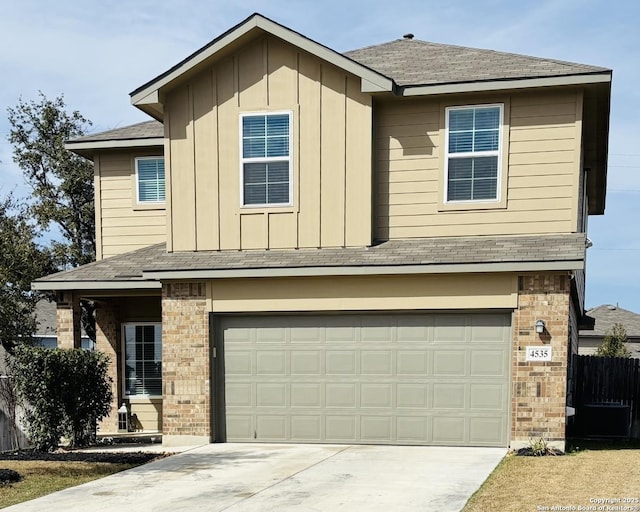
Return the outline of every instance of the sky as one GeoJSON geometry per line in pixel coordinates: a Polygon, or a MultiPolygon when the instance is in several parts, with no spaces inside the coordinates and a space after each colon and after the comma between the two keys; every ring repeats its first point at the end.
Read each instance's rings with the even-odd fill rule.
{"type": "Polygon", "coordinates": [[[610,303],[640,313],[640,69],[638,56],[640,52],[640,3],[635,0],[445,0],[406,0],[401,3],[378,0],[234,0],[230,1],[210,0],[0,0],[0,197],[10,192],[26,197],[29,191],[18,168],[12,163],[12,149],[7,141],[9,129],[6,110],[22,100],[37,100],[39,90],[52,99],[63,93],[69,110],[77,110],[93,122],[92,133],[119,127],[149,119],[144,113],[131,106],[128,93],[153,78],[256,11],[339,52],[398,39],[410,31],[420,40],[497,50],[601,66],[613,69],[607,200],[606,215],[589,217],[589,238],[594,242],[587,255],[587,308],[610,303]]]}

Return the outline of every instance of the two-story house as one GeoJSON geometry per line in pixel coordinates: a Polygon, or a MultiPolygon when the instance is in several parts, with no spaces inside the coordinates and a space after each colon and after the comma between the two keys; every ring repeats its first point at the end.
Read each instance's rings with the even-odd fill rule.
{"type": "Polygon", "coordinates": [[[110,354],[114,391],[113,414],[101,424],[102,433],[117,430],[116,409],[124,401],[146,430],[162,431],[165,444],[222,441],[263,442],[430,444],[520,447],[540,435],[562,449],[564,445],[570,355],[576,352],[579,325],[584,309],[586,215],[604,212],[611,75],[610,69],[546,59],[418,41],[410,37],[341,54],[256,13],[130,94],[133,104],[156,120],[68,141],[68,149],[95,161],[97,262],[39,279],[33,287],[58,292],[58,338],[70,347],[79,345],[79,298],[97,302],[97,349],[110,354]]]}

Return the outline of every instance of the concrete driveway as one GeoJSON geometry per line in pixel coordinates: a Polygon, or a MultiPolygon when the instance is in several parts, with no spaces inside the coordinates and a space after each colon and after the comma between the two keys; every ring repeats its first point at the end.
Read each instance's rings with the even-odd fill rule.
{"type": "Polygon", "coordinates": [[[506,453],[506,449],[386,446],[239,444],[230,443],[206,445],[133,469],[5,509],[14,512],[53,510],[68,512],[127,511],[137,512],[220,511],[236,512],[295,511],[385,511],[459,511],[487,477],[506,453]]]}

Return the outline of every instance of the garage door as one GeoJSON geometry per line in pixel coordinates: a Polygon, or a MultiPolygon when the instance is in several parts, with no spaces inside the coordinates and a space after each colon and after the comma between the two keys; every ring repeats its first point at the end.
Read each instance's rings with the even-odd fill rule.
{"type": "Polygon", "coordinates": [[[221,320],[224,345],[226,434],[229,442],[278,442],[506,446],[508,437],[510,338],[510,316],[506,314],[380,314],[376,315],[232,317],[221,320]]]}

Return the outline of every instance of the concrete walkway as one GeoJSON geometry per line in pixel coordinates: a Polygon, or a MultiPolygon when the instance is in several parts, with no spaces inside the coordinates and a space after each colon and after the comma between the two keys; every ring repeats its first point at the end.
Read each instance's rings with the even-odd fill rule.
{"type": "Polygon", "coordinates": [[[459,511],[487,477],[506,453],[506,449],[386,446],[241,444],[229,443],[205,445],[155,462],[5,509],[11,512],[40,512],[44,510],[71,512],[129,511],[134,512],[223,511],[232,512],[299,511],[322,512],[326,511],[373,512],[459,511]]]}

